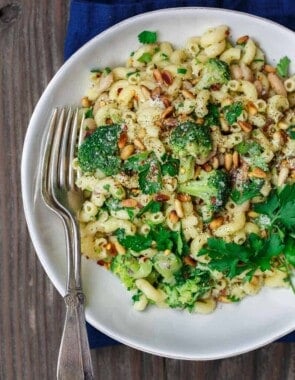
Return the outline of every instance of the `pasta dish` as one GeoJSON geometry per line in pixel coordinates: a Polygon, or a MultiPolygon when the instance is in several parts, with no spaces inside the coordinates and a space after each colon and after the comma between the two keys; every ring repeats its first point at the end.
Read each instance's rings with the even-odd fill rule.
{"type": "Polygon", "coordinates": [[[150,304],[202,313],[211,313],[219,302],[226,303],[237,302],[248,295],[256,295],[263,286],[278,287],[292,287],[292,272],[295,261],[295,76],[290,74],[290,60],[286,55],[273,65],[269,64],[270,59],[252,36],[244,35],[235,41],[231,39],[229,27],[221,25],[209,29],[201,35],[188,38],[183,47],[174,47],[172,43],[158,41],[157,32],[144,31],[138,35],[140,47],[132,52],[124,65],[111,68],[95,68],[91,70],[90,85],[81,101],[82,126],[84,137],[73,164],[78,173],[77,186],[84,191],[85,201],[78,215],[81,233],[81,250],[83,255],[114,273],[131,293],[135,310],[143,310],[150,304]]]}

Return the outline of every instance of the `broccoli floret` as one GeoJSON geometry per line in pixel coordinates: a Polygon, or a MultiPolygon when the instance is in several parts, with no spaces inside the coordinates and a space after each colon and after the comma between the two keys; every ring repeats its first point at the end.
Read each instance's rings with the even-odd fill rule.
{"type": "Polygon", "coordinates": [[[164,281],[168,283],[172,283],[174,279],[174,273],[175,273],[182,267],[182,263],[179,257],[172,253],[166,255],[163,253],[157,253],[153,258],[154,267],[158,273],[162,275],[164,279],[164,281]]]}
{"type": "Polygon", "coordinates": [[[176,275],[176,283],[172,285],[170,284],[162,284],[161,289],[165,292],[167,296],[165,302],[172,308],[177,308],[184,309],[193,310],[195,304],[198,299],[210,289],[210,276],[209,272],[202,271],[198,269],[186,266],[184,266],[176,275]]]}
{"type": "Polygon", "coordinates": [[[240,184],[234,189],[233,190],[231,194],[231,197],[234,202],[239,205],[251,199],[260,195],[261,195],[260,191],[263,185],[264,185],[264,181],[265,180],[253,178],[255,179],[249,179],[244,182],[240,184]]]}
{"type": "Polygon", "coordinates": [[[78,150],[78,160],[80,168],[84,172],[94,172],[98,170],[102,171],[106,176],[116,174],[120,171],[121,161],[119,155],[119,149],[117,143],[121,130],[121,126],[113,123],[113,125],[101,126],[96,129],[89,137],[87,137],[78,150]]]}
{"type": "Polygon", "coordinates": [[[170,137],[170,144],[174,154],[180,157],[187,156],[191,156],[196,157],[202,159],[206,158],[212,150],[212,143],[211,138],[210,131],[209,127],[204,125],[200,125],[190,121],[178,125],[177,127],[172,130],[170,137]]]}
{"type": "Polygon", "coordinates": [[[148,259],[143,260],[139,260],[128,253],[124,255],[118,255],[112,260],[110,268],[112,272],[118,276],[127,289],[131,289],[134,287],[134,283],[136,279],[143,278],[149,276],[152,270],[152,262],[148,259]]]}
{"type": "Polygon", "coordinates": [[[201,210],[204,221],[209,221],[212,217],[214,213],[219,211],[223,207],[227,201],[230,193],[230,180],[229,176],[225,170],[217,169],[210,172],[201,171],[199,178],[179,185],[178,190],[180,192],[188,194],[202,199],[204,203],[201,207],[201,210]]]}
{"type": "Polygon", "coordinates": [[[200,81],[197,83],[196,88],[198,90],[210,88],[213,85],[218,84],[222,85],[227,83],[230,79],[230,72],[228,64],[225,62],[216,58],[209,58],[204,65],[203,69],[202,69],[200,81]]]}
{"type": "Polygon", "coordinates": [[[265,171],[269,171],[268,165],[266,161],[264,154],[263,156],[263,151],[264,151],[262,147],[257,141],[253,140],[247,140],[236,145],[235,148],[241,156],[244,161],[252,168],[258,167],[259,168],[265,171]]]}

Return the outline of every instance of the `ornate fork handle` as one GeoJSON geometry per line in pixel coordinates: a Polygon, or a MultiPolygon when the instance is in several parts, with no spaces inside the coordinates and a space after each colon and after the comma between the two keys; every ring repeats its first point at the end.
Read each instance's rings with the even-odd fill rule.
{"type": "Polygon", "coordinates": [[[59,380],[79,380],[83,379],[92,380],[93,378],[91,359],[89,355],[88,339],[85,325],[84,310],[84,303],[85,297],[81,289],[73,289],[67,293],[64,299],[66,306],[66,314],[63,333],[61,341],[58,364],[58,372],[57,376],[59,380]]]}

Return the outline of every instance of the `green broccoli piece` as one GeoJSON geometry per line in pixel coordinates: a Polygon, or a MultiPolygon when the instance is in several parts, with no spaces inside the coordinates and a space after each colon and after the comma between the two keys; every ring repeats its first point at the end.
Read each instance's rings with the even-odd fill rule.
{"type": "Polygon", "coordinates": [[[106,176],[116,174],[119,172],[121,164],[121,160],[119,156],[119,149],[117,144],[119,136],[121,132],[121,126],[116,124],[103,126],[98,127],[89,137],[88,136],[79,148],[78,153],[78,162],[80,167],[83,172],[94,172],[98,170],[102,171],[106,176]]]}
{"type": "Polygon", "coordinates": [[[253,178],[255,179],[250,179],[244,182],[232,190],[231,197],[234,202],[239,205],[251,199],[260,195],[261,195],[260,191],[261,189],[264,184],[264,180],[263,179],[259,179],[253,178]]]}
{"type": "Polygon", "coordinates": [[[112,260],[110,269],[113,273],[117,275],[128,290],[134,288],[134,283],[136,279],[143,278],[149,276],[152,270],[152,262],[148,259],[143,260],[139,260],[131,255],[132,254],[128,253],[123,255],[118,255],[112,260]]]}
{"type": "Polygon", "coordinates": [[[171,148],[174,154],[180,157],[187,156],[191,156],[202,159],[206,158],[212,150],[212,143],[211,139],[210,130],[208,126],[198,124],[188,121],[178,125],[175,129],[173,129],[170,135],[170,142],[171,148]]]}
{"type": "Polygon", "coordinates": [[[196,88],[197,90],[206,89],[210,88],[212,85],[221,84],[219,85],[226,84],[230,79],[230,72],[228,64],[225,62],[216,58],[211,58],[205,63],[201,73],[201,77],[199,82],[197,83],[196,88]]]}
{"type": "Polygon", "coordinates": [[[154,267],[158,273],[162,275],[164,279],[164,282],[170,283],[173,282],[174,278],[174,273],[175,273],[182,267],[182,263],[179,257],[172,253],[168,254],[170,255],[166,255],[162,252],[158,253],[153,257],[153,261],[154,267]]]}
{"type": "Polygon", "coordinates": [[[221,169],[217,169],[210,172],[201,171],[199,178],[179,185],[178,190],[180,192],[188,194],[202,199],[204,203],[201,207],[201,210],[204,221],[210,221],[212,218],[214,213],[219,211],[223,207],[227,201],[230,193],[230,179],[228,173],[221,169]]]}
{"type": "Polygon", "coordinates": [[[202,271],[198,269],[186,266],[185,266],[175,275],[176,279],[176,284],[162,284],[161,289],[165,292],[167,296],[165,302],[172,308],[187,309],[191,311],[194,307],[197,300],[209,290],[211,286],[210,283],[211,279],[210,275],[208,271],[202,271]]]}
{"type": "Polygon", "coordinates": [[[247,140],[236,145],[235,148],[242,157],[242,158],[251,168],[255,168],[257,167],[265,171],[269,171],[268,165],[265,160],[265,158],[262,153],[263,153],[263,149],[262,147],[257,141],[253,140],[247,140]]]}

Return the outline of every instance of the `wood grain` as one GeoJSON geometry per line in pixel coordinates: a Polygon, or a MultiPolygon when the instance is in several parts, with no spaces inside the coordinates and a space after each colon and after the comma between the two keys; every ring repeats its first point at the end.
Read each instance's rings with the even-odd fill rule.
{"type": "MultiPolygon", "coordinates": [[[[1,88],[0,107],[1,122],[0,127],[0,250],[1,254],[0,275],[0,380],[49,380],[55,378],[56,364],[64,315],[63,301],[51,284],[37,259],[28,234],[23,212],[20,179],[20,165],[23,142],[30,116],[37,101],[51,78],[63,62],[63,45],[66,29],[69,1],[47,0],[14,0],[12,5],[8,1],[0,0],[0,84],[1,88]]],[[[167,359],[144,353],[122,345],[95,350],[92,353],[97,379],[112,380],[164,380],[168,379],[231,380],[257,379],[262,380],[291,380],[295,378],[295,344],[283,344],[275,343],[250,353],[228,359],[208,362],[191,362],[167,359]]]]}

